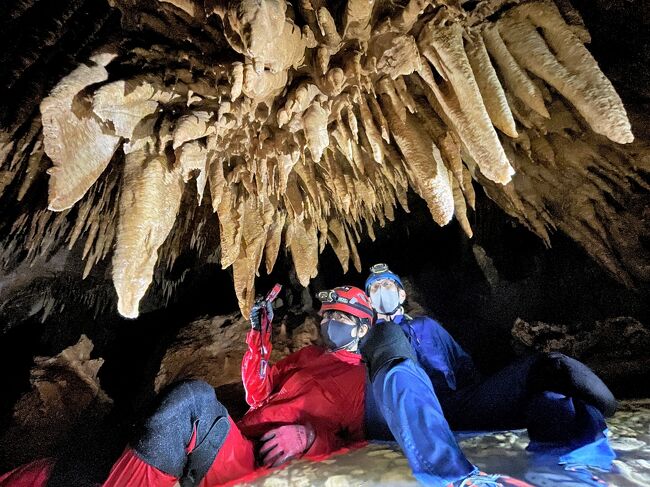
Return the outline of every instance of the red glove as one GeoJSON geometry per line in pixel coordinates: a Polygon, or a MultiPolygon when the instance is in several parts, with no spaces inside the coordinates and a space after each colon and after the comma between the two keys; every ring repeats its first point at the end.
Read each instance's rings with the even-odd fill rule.
{"type": "Polygon", "coordinates": [[[295,425],[287,425],[272,429],[260,438],[264,442],[260,449],[260,454],[263,458],[262,463],[266,468],[276,467],[284,463],[301,455],[310,448],[315,438],[315,433],[313,428],[310,424],[302,425],[297,424],[295,425]]]}

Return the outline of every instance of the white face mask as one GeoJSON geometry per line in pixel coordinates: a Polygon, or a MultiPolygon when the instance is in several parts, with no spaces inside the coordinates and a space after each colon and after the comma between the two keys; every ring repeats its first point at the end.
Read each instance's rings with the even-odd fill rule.
{"type": "Polygon", "coordinates": [[[370,293],[373,308],[380,314],[390,315],[396,312],[400,305],[400,300],[399,291],[396,289],[385,289],[382,287],[375,291],[370,293]]]}

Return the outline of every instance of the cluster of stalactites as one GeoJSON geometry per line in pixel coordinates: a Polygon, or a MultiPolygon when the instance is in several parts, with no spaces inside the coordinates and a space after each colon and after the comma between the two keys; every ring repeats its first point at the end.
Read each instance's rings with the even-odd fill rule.
{"type": "MultiPolygon", "coordinates": [[[[589,145],[615,147],[596,132],[616,143],[630,143],[633,138],[622,102],[582,42],[588,37],[582,26],[567,24],[553,2],[533,1],[510,7],[493,22],[494,14],[515,1],[487,0],[468,12],[452,1],[413,0],[398,8],[370,0],[351,0],[335,15],[323,1],[299,0],[293,7],[282,0],[215,2],[211,6],[192,0],[161,0],[160,5],[175,12],[175,21],[198,27],[216,15],[223,30],[201,30],[232,47],[231,60],[209,64],[177,45],[149,48],[107,46],[60,81],[41,105],[42,137],[26,157],[32,172],[41,166],[43,153],[50,157],[49,210],[64,211],[84,201],[75,228],[97,233],[87,241],[90,266],[112,249],[112,274],[122,315],[136,318],[140,301],[151,282],[160,249],[179,220],[191,225],[192,204],[182,199],[188,184],[195,185],[198,206],[207,193],[219,223],[222,267],[232,267],[239,306],[246,313],[254,298],[254,278],[263,260],[269,273],[282,246],[290,251],[300,283],[306,285],[317,273],[319,252],[331,244],[345,271],[351,261],[359,269],[356,241],[392,217],[398,203],[405,208],[409,187],[425,200],[436,224],[445,225],[455,216],[465,232],[472,236],[466,208],[474,205],[473,181],[477,181],[496,202],[548,242],[547,228],[559,227],[587,247],[599,238],[594,255],[616,273],[622,264],[607,258],[608,237],[598,229],[585,233],[600,214],[595,204],[558,212],[557,202],[564,190],[574,189],[574,198],[601,202],[610,185],[627,186],[636,177],[622,151],[613,162],[589,145]],[[109,166],[120,163],[118,189],[94,190],[106,199],[83,198],[109,166]],[[579,182],[588,180],[589,163],[612,175],[586,189],[579,182]],[[126,72],[133,65],[140,67],[131,78],[115,79],[111,72],[126,72]],[[306,25],[296,25],[295,7],[306,25]]],[[[126,0],[112,1],[122,12],[125,27],[164,32],[165,24],[138,13],[139,4],[126,0]]]]}

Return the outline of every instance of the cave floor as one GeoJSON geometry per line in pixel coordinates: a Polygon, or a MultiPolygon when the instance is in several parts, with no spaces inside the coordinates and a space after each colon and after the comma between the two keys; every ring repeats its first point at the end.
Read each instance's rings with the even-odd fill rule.
{"type": "MultiPolygon", "coordinates": [[[[297,487],[320,486],[327,487],[360,486],[388,486],[413,487],[418,485],[412,474],[406,460],[395,443],[371,443],[363,448],[333,457],[322,462],[296,461],[284,469],[250,483],[239,485],[273,487],[297,487]]],[[[470,460],[482,470],[491,473],[509,474],[540,487],[553,487],[591,485],[596,484],[573,478],[559,466],[534,467],[530,461],[530,455],[525,450],[528,440],[525,431],[508,431],[504,432],[459,437],[460,445],[470,460]]],[[[618,456],[614,463],[615,471],[611,473],[601,473],[597,476],[605,482],[597,484],[619,487],[650,486],[650,400],[622,402],[619,410],[609,422],[611,436],[610,441],[618,456]]]]}

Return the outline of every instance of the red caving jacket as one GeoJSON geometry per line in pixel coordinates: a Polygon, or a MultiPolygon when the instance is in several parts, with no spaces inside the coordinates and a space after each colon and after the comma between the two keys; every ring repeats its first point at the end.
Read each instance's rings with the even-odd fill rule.
{"type": "Polygon", "coordinates": [[[243,434],[249,438],[258,438],[271,429],[281,425],[310,423],[315,429],[315,440],[305,456],[310,457],[331,453],[351,443],[363,440],[365,436],[364,417],[366,371],[359,354],[342,350],[333,352],[317,346],[308,346],[286,357],[273,366],[268,366],[266,361],[271,353],[271,333],[252,330],[247,335],[248,349],[242,361],[242,377],[246,393],[246,399],[251,408],[237,424],[243,434]]]}

